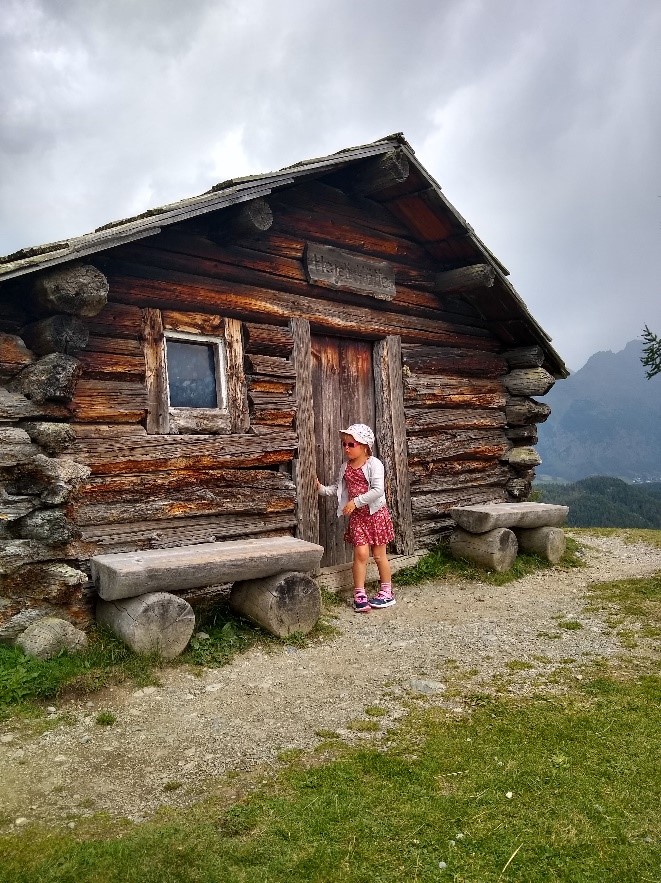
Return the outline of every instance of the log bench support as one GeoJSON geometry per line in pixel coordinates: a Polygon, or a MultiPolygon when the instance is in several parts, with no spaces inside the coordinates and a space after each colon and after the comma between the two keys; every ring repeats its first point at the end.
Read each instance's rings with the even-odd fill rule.
{"type": "Polygon", "coordinates": [[[496,572],[502,572],[510,569],[519,551],[529,552],[544,558],[553,564],[557,564],[565,553],[566,543],[564,532],[559,527],[565,520],[569,510],[567,506],[529,502],[519,503],[497,503],[453,508],[449,511],[457,525],[450,539],[450,550],[454,557],[467,559],[496,572]]]}
{"type": "Polygon", "coordinates": [[[92,559],[92,575],[98,590],[97,620],[108,627],[130,647],[140,653],[157,652],[165,658],[173,658],[184,650],[193,633],[195,618],[191,607],[177,592],[215,585],[234,583],[229,601],[234,609],[278,637],[285,637],[295,632],[307,633],[315,626],[321,610],[321,590],[308,574],[318,569],[324,547],[292,537],[269,538],[210,543],[168,549],[101,555],[92,559]]]}

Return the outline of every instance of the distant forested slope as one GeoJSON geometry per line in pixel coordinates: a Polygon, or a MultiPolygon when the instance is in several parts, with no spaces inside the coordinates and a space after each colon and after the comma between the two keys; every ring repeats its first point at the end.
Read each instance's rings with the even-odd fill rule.
{"type": "Polygon", "coordinates": [[[645,484],[629,484],[617,478],[606,476],[593,476],[571,484],[542,483],[535,486],[536,495],[544,502],[569,505],[568,525],[578,527],[627,527],[661,529],[661,482],[645,484]]]}

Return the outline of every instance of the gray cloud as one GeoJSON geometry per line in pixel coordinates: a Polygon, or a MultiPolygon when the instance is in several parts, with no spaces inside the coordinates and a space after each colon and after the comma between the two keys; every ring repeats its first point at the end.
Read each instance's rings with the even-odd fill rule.
{"type": "Polygon", "coordinates": [[[108,221],[196,193],[227,177],[264,171],[402,130],[455,205],[511,270],[514,283],[569,365],[576,368],[596,349],[620,348],[647,323],[661,329],[658,289],[661,192],[657,158],[661,132],[656,86],[660,80],[661,8],[655,0],[531,3],[526,0],[333,0],[270,0],[139,0],[8,0],[0,27],[0,252],[80,233],[108,221]]]}

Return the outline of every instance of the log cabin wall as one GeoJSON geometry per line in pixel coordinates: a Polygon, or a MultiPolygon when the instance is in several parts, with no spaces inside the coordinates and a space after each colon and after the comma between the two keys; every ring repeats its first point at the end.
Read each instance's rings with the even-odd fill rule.
{"type": "MultiPolygon", "coordinates": [[[[37,293],[64,270],[50,270],[3,286],[0,431],[6,444],[1,477],[4,489],[3,534],[5,540],[0,623],[56,608],[80,623],[90,612],[89,558],[97,553],[163,547],[258,535],[307,534],[297,509],[296,468],[302,436],[295,365],[307,332],[391,343],[381,353],[402,363],[390,366],[389,382],[403,401],[400,442],[408,486],[414,545],[427,548],[451,527],[447,510],[456,504],[523,498],[529,490],[534,468],[534,422],[545,418],[544,407],[528,398],[540,386],[520,373],[539,369],[538,353],[511,350],[511,363],[492,324],[475,304],[494,279],[478,265],[461,282],[440,270],[477,259],[463,229],[425,209],[428,183],[415,171],[403,184],[367,184],[359,194],[344,173],[282,189],[241,209],[228,209],[166,226],[158,234],[93,255],[72,273],[86,274],[85,295],[58,305],[37,293]],[[212,429],[204,419],[177,416],[163,406],[162,339],[169,333],[223,337],[227,345],[229,414],[212,429]],[[312,243],[387,262],[396,279],[391,298],[381,299],[308,279],[305,251],[312,243]],[[88,279],[107,288],[107,304],[88,279]]],[[[408,487],[404,500],[390,496],[391,506],[407,518],[408,487]]],[[[386,432],[388,415],[376,419],[386,432]]]]}

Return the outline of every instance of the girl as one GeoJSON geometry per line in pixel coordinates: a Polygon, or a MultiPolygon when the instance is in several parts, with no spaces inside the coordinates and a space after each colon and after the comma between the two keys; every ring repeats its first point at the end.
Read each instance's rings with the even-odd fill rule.
{"type": "Polygon", "coordinates": [[[346,460],[341,466],[336,484],[325,487],[317,480],[319,494],[326,496],[338,495],[338,516],[350,516],[344,539],[354,546],[353,566],[354,596],[353,608],[357,612],[368,612],[373,608],[384,608],[393,606],[396,602],[392,592],[391,571],[386,552],[386,544],[394,539],[394,528],[386,503],[384,488],[384,468],[382,462],[371,454],[375,439],[373,431],[366,424],[354,424],[340,431],[342,447],[346,460]],[[379,572],[380,582],[379,592],[368,600],[365,590],[365,579],[370,547],[379,572]]]}

